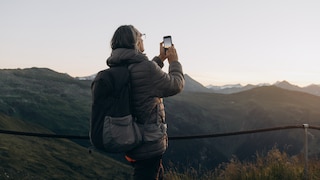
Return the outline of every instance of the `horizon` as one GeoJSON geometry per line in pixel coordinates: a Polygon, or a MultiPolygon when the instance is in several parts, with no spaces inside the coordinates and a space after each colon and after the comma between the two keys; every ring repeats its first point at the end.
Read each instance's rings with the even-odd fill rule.
{"type": "MultiPolygon", "coordinates": [[[[303,86],[298,85],[286,80],[278,80],[274,82],[270,83],[264,82],[257,83],[255,84],[249,83],[245,84],[239,83],[220,84],[220,85],[215,84],[211,84],[205,85],[200,82],[188,74],[186,73],[183,74],[190,76],[188,77],[190,78],[198,83],[199,83],[203,86],[207,88],[211,86],[223,87],[224,86],[230,86],[239,85],[243,87],[249,85],[257,85],[255,86],[264,85],[274,85],[278,83],[281,83],[286,82],[292,85],[298,86],[298,87],[302,88],[307,87],[313,85],[315,85],[320,86],[320,84],[313,83],[303,86]]],[[[89,75],[85,76],[73,76],[69,74],[64,72],[60,72],[50,68],[44,67],[30,67],[26,68],[8,68],[0,69],[1,70],[15,70],[22,69],[20,70],[36,68],[42,69],[41,68],[49,69],[56,72],[56,73],[60,73],[69,75],[70,77],[77,78],[87,78],[93,76],[94,76],[98,73],[93,73],[89,75]]]]}
{"type": "MultiPolygon", "coordinates": [[[[105,61],[111,52],[109,43],[114,32],[119,25],[131,24],[148,37],[144,40],[145,52],[150,59],[159,54],[159,45],[164,35],[171,35],[179,56],[179,60],[183,67],[183,71],[205,86],[211,85],[272,83],[284,80],[301,87],[313,84],[320,84],[320,50],[320,25],[319,21],[320,13],[320,1],[310,0],[277,1],[273,0],[265,2],[250,0],[243,2],[233,0],[229,1],[215,1],[205,0],[200,2],[174,2],[166,0],[159,2],[151,2],[146,0],[121,2],[108,0],[104,1],[92,2],[71,0],[67,1],[49,1],[33,0],[27,1],[14,0],[10,1],[0,1],[0,21],[2,25],[0,32],[0,49],[1,69],[6,68],[10,69],[36,67],[46,67],[62,73],[66,73],[73,77],[81,77],[93,74],[107,67],[105,61]],[[163,7],[168,4],[168,8],[163,7]]],[[[166,61],[163,70],[167,72],[168,62],[166,61]]]]}

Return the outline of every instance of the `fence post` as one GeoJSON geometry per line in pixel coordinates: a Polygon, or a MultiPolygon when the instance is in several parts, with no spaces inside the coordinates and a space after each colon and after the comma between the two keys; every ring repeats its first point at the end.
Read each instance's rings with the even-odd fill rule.
{"type": "Polygon", "coordinates": [[[305,156],[305,160],[304,173],[304,178],[307,180],[308,178],[308,130],[309,124],[303,124],[305,135],[304,152],[305,156]]]}

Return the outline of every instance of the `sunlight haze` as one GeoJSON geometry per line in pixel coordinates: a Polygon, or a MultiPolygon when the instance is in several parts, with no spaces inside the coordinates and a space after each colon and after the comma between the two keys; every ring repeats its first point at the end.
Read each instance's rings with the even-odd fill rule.
{"type": "MultiPolygon", "coordinates": [[[[176,48],[185,73],[204,85],[246,84],[273,83],[284,80],[300,86],[306,86],[312,84],[320,84],[320,0],[273,0],[263,1],[249,0],[239,1],[233,0],[227,1],[221,0],[209,1],[171,1],[167,0],[159,1],[109,1],[57,0],[53,1],[37,0],[0,0],[0,56],[1,64],[0,69],[8,69],[38,67],[44,67],[76,77],[92,75],[107,67],[105,61],[111,52],[109,43],[114,32],[119,25],[132,24],[140,31],[146,34],[146,39],[144,40],[145,52],[150,59],[159,54],[159,44],[164,36],[171,35],[176,48]]],[[[166,61],[164,70],[169,69],[166,61]]]]}

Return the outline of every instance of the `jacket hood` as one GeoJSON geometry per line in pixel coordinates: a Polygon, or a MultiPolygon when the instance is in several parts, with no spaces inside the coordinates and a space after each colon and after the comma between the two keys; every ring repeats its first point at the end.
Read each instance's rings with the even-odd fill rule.
{"type": "Polygon", "coordinates": [[[109,67],[118,66],[126,64],[138,63],[143,61],[148,60],[147,56],[133,49],[118,48],[118,49],[113,50],[110,57],[108,58],[106,62],[109,67]]]}

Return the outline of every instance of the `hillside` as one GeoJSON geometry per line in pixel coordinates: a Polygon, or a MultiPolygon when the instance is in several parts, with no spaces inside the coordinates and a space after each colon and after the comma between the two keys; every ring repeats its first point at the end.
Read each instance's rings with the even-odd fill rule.
{"type": "MultiPolygon", "coordinates": [[[[320,97],[308,94],[286,90],[271,86],[269,87],[262,87],[239,93],[230,95],[199,93],[183,93],[170,99],[166,99],[167,115],[167,120],[170,126],[169,132],[170,136],[183,135],[210,134],[248,130],[260,128],[265,128],[308,123],[314,125],[320,125],[320,113],[317,108],[320,107],[320,97]]],[[[235,155],[241,159],[247,159],[257,152],[269,149],[276,144],[281,149],[285,149],[290,154],[297,154],[302,152],[303,144],[303,130],[284,130],[282,131],[268,132],[256,134],[216,138],[201,140],[196,140],[171,142],[170,153],[174,154],[178,161],[182,161],[186,157],[197,157],[195,163],[205,164],[209,166],[218,162],[225,161],[235,155]],[[183,150],[188,148],[188,151],[183,150]]],[[[312,137],[311,149],[313,153],[319,153],[319,141],[320,133],[316,131],[311,131],[312,137]]]]}
{"type": "MultiPolygon", "coordinates": [[[[287,90],[273,86],[259,87],[233,94],[222,94],[186,91],[176,96],[164,99],[169,136],[208,134],[221,133],[272,127],[286,125],[292,125],[308,123],[314,125],[320,125],[320,113],[318,109],[320,105],[320,97],[301,92],[287,90]]],[[[20,119],[25,122],[32,123],[34,128],[40,127],[52,132],[60,134],[87,135],[89,123],[91,98],[90,91],[90,81],[81,81],[64,74],[58,73],[48,69],[36,68],[0,71],[0,113],[15,119],[20,119]]],[[[303,147],[303,130],[287,130],[246,135],[192,140],[173,140],[169,142],[169,148],[164,157],[165,164],[181,165],[198,167],[200,163],[202,167],[210,168],[228,160],[234,155],[242,159],[250,159],[258,151],[266,151],[276,144],[280,149],[284,149],[290,154],[299,154],[303,147]]],[[[310,130],[310,155],[317,155],[320,151],[319,131],[310,130]]],[[[186,77],[186,88],[190,82],[192,87],[199,86],[196,82],[191,82],[186,77]]],[[[89,142],[76,142],[87,147],[89,142]]]]}
{"type": "Polygon", "coordinates": [[[39,68],[32,68],[28,69],[6,70],[0,70],[0,112],[15,117],[46,127],[56,133],[71,134],[87,134],[89,119],[91,94],[90,93],[90,81],[79,81],[65,74],[55,72],[49,69],[39,68]]]}
{"type": "MultiPolygon", "coordinates": [[[[88,131],[90,107],[90,82],[79,81],[65,74],[58,73],[48,69],[36,68],[30,68],[32,69],[0,70],[0,129],[42,133],[51,133],[77,135],[87,135],[88,131]]],[[[87,146],[83,147],[69,140],[6,135],[0,134],[0,147],[1,151],[0,156],[0,179],[28,179],[97,179],[101,178],[112,179],[128,179],[131,175],[131,168],[127,165],[120,163],[106,156],[96,152],[89,154],[87,148],[90,142],[86,141],[76,141],[87,146]]]]}
{"type": "MultiPolygon", "coordinates": [[[[96,152],[89,154],[87,148],[82,147],[75,143],[64,139],[56,139],[32,137],[17,136],[0,134],[0,179],[98,179],[102,178],[107,179],[130,179],[132,171],[131,167],[123,164],[96,152]]],[[[0,114],[0,129],[42,133],[53,133],[35,124],[26,122],[0,114]]]]}

